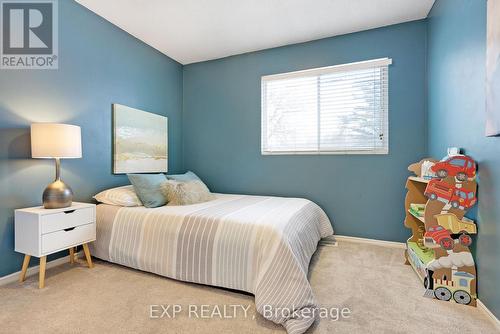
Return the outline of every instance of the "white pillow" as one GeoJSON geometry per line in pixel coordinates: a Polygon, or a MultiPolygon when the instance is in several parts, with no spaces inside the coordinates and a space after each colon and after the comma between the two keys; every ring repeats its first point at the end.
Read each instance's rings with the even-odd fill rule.
{"type": "Polygon", "coordinates": [[[136,193],[132,185],[127,185],[129,186],[124,186],[105,190],[95,195],[93,198],[97,201],[101,203],[119,206],[132,207],[139,206],[143,205],[136,193]]]}

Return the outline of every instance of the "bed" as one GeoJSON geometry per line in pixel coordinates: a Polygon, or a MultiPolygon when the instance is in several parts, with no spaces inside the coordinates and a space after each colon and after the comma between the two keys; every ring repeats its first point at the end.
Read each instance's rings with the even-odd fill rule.
{"type": "Polygon", "coordinates": [[[97,205],[97,239],[92,246],[92,254],[97,258],[179,280],[244,291],[254,294],[257,311],[266,318],[285,327],[288,333],[303,333],[314,321],[313,310],[316,306],[312,290],[307,277],[310,260],[320,239],[333,233],[329,219],[320,207],[307,199],[238,195],[216,194],[216,199],[204,203],[182,206],[163,206],[158,208],[124,207],[103,204],[97,205]]]}

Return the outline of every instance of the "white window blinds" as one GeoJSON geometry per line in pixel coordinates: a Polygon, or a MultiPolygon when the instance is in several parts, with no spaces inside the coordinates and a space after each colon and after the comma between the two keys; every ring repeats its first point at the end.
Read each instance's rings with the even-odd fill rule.
{"type": "Polygon", "coordinates": [[[392,62],[390,58],[374,60],[266,76],[262,77],[262,154],[388,154],[388,67],[392,62]]]}

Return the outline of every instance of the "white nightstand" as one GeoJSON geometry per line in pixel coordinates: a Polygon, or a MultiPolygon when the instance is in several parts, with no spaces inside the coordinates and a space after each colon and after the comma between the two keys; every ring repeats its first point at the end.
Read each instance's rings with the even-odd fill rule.
{"type": "Polygon", "coordinates": [[[92,204],[73,202],[72,206],[59,209],[45,209],[42,207],[35,207],[15,210],[15,251],[25,254],[20,277],[20,282],[24,281],[31,256],[40,257],[39,289],[44,287],[46,260],[46,256],[59,251],[69,249],[70,253],[70,262],[74,263],[74,246],[82,245],[89,268],[93,268],[88,243],[96,239],[96,206],[92,204]]]}

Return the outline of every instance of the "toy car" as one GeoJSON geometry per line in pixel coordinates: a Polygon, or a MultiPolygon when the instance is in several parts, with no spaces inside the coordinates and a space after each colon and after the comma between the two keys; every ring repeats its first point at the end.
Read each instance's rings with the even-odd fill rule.
{"type": "Polygon", "coordinates": [[[462,221],[458,219],[455,214],[449,213],[443,214],[434,215],[439,225],[448,230],[454,234],[460,234],[459,239],[460,244],[465,246],[469,246],[472,244],[472,240],[469,234],[477,234],[477,229],[475,223],[471,220],[466,219],[465,217],[462,221]]]}
{"type": "Polygon", "coordinates": [[[439,226],[434,226],[430,227],[428,231],[424,235],[424,242],[427,247],[431,248],[435,248],[435,245],[439,245],[442,248],[446,250],[452,250],[454,246],[454,241],[451,236],[449,232],[443,227],[438,225],[439,226]]]}
{"type": "Polygon", "coordinates": [[[476,172],[476,168],[474,160],[467,156],[463,155],[456,155],[458,156],[453,156],[443,161],[438,162],[431,167],[431,170],[436,173],[439,178],[444,178],[448,176],[456,176],[457,180],[464,181],[475,176],[476,172]]]}

